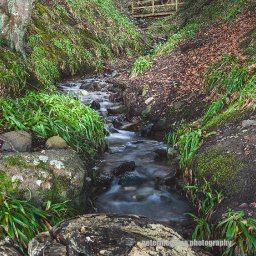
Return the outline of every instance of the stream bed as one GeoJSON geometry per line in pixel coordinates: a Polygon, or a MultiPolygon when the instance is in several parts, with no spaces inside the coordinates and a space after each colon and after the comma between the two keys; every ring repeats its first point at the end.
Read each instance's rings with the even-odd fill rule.
{"type": "Polygon", "coordinates": [[[164,182],[165,178],[173,176],[175,181],[176,169],[172,168],[167,159],[159,156],[159,151],[163,156],[167,149],[164,143],[155,140],[144,138],[137,132],[122,129],[127,123],[125,116],[125,109],[121,101],[115,102],[110,100],[121,91],[113,85],[107,82],[107,76],[93,77],[72,81],[67,81],[59,84],[59,88],[63,91],[76,94],[83,103],[92,107],[97,110],[102,117],[106,120],[106,128],[109,132],[107,139],[108,149],[100,158],[93,170],[99,178],[99,185],[104,187],[94,200],[94,204],[99,212],[123,214],[132,214],[143,215],[160,222],[170,224],[180,230],[185,228],[190,223],[186,213],[192,211],[186,198],[181,195],[175,183],[171,186],[166,186],[164,182]]]}

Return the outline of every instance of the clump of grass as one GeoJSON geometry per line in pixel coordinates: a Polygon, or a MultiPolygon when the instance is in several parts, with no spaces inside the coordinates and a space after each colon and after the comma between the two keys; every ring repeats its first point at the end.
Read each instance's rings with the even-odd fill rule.
{"type": "Polygon", "coordinates": [[[256,219],[246,217],[245,213],[242,211],[237,212],[230,210],[224,214],[222,220],[218,224],[216,228],[220,233],[222,238],[232,242],[232,246],[224,250],[224,255],[255,255],[256,251],[256,219]]]}
{"type": "Polygon", "coordinates": [[[213,228],[211,224],[210,225],[210,220],[212,215],[216,210],[218,205],[222,202],[223,198],[222,192],[216,190],[212,190],[210,183],[204,180],[204,184],[199,187],[195,185],[195,186],[185,186],[186,191],[190,196],[194,205],[198,211],[198,215],[190,213],[189,214],[197,224],[194,231],[192,235],[192,239],[195,240],[210,239],[213,235],[213,228]]]}
{"type": "Polygon", "coordinates": [[[48,138],[55,135],[59,135],[61,137],[72,147],[79,152],[95,152],[104,146],[104,138],[105,134],[104,129],[104,124],[97,112],[79,102],[78,100],[67,95],[57,93],[49,95],[41,93],[30,92],[24,96],[16,99],[8,98],[0,99],[0,126],[7,130],[25,130],[32,133],[36,136],[42,138],[48,138]]]}
{"type": "Polygon", "coordinates": [[[68,202],[61,203],[57,204],[52,204],[49,200],[46,204],[42,209],[39,208],[30,203],[29,201],[21,200],[1,194],[0,197],[0,222],[1,224],[0,229],[1,233],[0,237],[3,239],[7,237],[13,241],[14,243],[18,245],[22,253],[26,256],[26,253],[29,241],[39,233],[43,231],[49,230],[50,226],[57,224],[58,222],[71,215],[71,212],[68,206],[68,202]]]}
{"type": "Polygon", "coordinates": [[[143,57],[138,58],[134,64],[132,68],[132,72],[131,73],[133,77],[143,73],[145,70],[151,67],[153,63],[147,59],[148,58],[141,56],[143,57]]]}

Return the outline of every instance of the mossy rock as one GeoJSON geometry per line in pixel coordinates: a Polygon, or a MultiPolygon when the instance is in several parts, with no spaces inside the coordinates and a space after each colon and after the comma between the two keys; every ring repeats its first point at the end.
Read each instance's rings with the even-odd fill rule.
{"type": "Polygon", "coordinates": [[[225,194],[231,196],[235,194],[239,193],[240,190],[243,183],[236,179],[236,175],[239,173],[243,166],[243,164],[237,160],[235,155],[231,153],[227,152],[221,147],[218,147],[202,153],[197,156],[195,166],[195,170],[196,176],[199,182],[199,183],[203,184],[204,179],[208,180],[217,189],[222,190],[225,194]]]}
{"type": "Polygon", "coordinates": [[[62,202],[68,200],[72,201],[73,205],[79,207],[85,201],[80,197],[83,187],[83,183],[86,172],[82,161],[76,153],[69,149],[61,149],[59,150],[46,150],[45,152],[21,153],[8,153],[0,155],[0,176],[1,180],[0,185],[1,190],[8,194],[14,194],[26,199],[30,199],[36,203],[41,204],[49,200],[55,203],[62,202]]]}

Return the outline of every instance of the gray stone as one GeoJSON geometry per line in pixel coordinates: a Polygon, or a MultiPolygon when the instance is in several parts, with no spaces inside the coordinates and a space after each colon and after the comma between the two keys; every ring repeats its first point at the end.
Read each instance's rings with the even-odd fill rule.
{"type": "Polygon", "coordinates": [[[136,166],[134,161],[127,161],[123,163],[118,166],[119,167],[114,168],[113,173],[113,174],[117,176],[123,174],[127,172],[132,171],[135,169],[135,165],[136,166]]]}
{"type": "Polygon", "coordinates": [[[63,139],[59,136],[54,136],[50,138],[46,141],[46,148],[49,149],[64,149],[68,147],[68,146],[65,140],[63,139]]]}
{"type": "Polygon", "coordinates": [[[256,126],[256,120],[243,120],[242,122],[242,126],[243,128],[247,128],[252,126],[256,126]]]}
{"type": "Polygon", "coordinates": [[[13,245],[6,241],[0,241],[0,256],[21,256],[21,255],[18,251],[13,245]]]}
{"type": "Polygon", "coordinates": [[[195,256],[200,254],[192,249],[184,240],[181,236],[170,227],[155,222],[147,218],[134,215],[125,215],[88,214],[62,222],[54,227],[50,233],[43,233],[36,236],[29,244],[29,256],[74,255],[85,255],[89,256],[100,255],[123,255],[134,256],[161,255],[184,256],[195,256]],[[144,242],[155,241],[167,241],[171,243],[164,246],[146,246],[144,242]]]}
{"type": "Polygon", "coordinates": [[[149,97],[146,101],[145,99],[145,104],[148,105],[153,102],[154,98],[155,97],[149,97]]]}
{"type": "Polygon", "coordinates": [[[91,108],[95,110],[99,110],[101,107],[100,103],[99,102],[94,100],[94,102],[93,100],[90,106],[91,108]]]}
{"type": "Polygon", "coordinates": [[[29,23],[31,19],[31,16],[33,5],[34,0],[1,0],[0,3],[0,39],[5,39],[9,41],[11,47],[20,52],[24,53],[24,37],[26,32],[26,28],[29,23]]]}
{"type": "Polygon", "coordinates": [[[54,201],[62,202],[66,200],[71,200],[75,203],[79,204],[79,196],[83,186],[84,177],[86,173],[86,171],[81,159],[75,151],[68,149],[61,149],[57,150],[46,150],[41,152],[25,153],[4,153],[0,154],[0,170],[4,171],[7,178],[9,178],[12,183],[12,187],[18,192],[22,192],[25,198],[29,199],[32,195],[32,200],[39,203],[45,202],[47,200],[54,199],[54,201]]]}
{"type": "Polygon", "coordinates": [[[3,142],[3,144],[1,148],[2,151],[15,152],[27,152],[31,150],[32,142],[32,138],[30,134],[24,131],[12,131],[0,135],[0,140],[4,141],[3,142]]]}
{"type": "Polygon", "coordinates": [[[107,109],[109,115],[116,115],[124,113],[126,111],[126,107],[123,105],[116,105],[118,106],[114,106],[112,107],[107,109]]]}

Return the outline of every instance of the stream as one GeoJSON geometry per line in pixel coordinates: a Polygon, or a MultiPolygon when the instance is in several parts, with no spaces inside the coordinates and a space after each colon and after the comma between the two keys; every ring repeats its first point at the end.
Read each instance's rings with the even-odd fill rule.
{"type": "Polygon", "coordinates": [[[122,128],[130,126],[125,117],[125,109],[121,101],[116,102],[109,100],[120,94],[119,88],[115,88],[114,85],[107,82],[108,76],[92,77],[79,80],[66,81],[58,85],[60,90],[67,93],[76,94],[83,103],[92,107],[97,110],[102,117],[106,120],[106,124],[109,134],[106,139],[108,145],[108,149],[100,158],[93,170],[97,174],[98,180],[98,186],[101,186],[101,190],[93,200],[98,212],[125,214],[132,214],[143,215],[160,222],[170,224],[178,230],[185,229],[189,224],[189,220],[186,213],[192,211],[188,202],[180,193],[180,191],[175,184],[168,186],[164,182],[167,177],[171,177],[175,180],[176,169],[172,168],[172,164],[168,163],[166,157],[161,157],[167,155],[167,148],[164,143],[155,140],[144,138],[137,132],[126,130],[122,128]]]}

